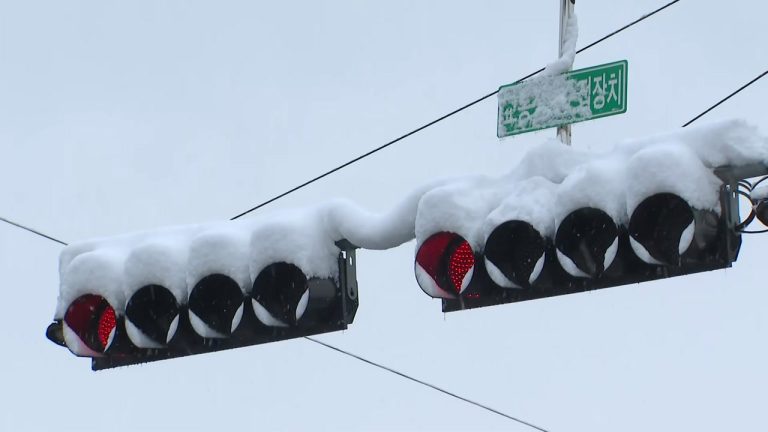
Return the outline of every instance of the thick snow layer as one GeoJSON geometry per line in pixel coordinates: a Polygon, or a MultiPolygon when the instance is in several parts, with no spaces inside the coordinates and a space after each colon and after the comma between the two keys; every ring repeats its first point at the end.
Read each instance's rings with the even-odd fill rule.
{"type": "Polygon", "coordinates": [[[564,31],[564,40],[562,54],[559,59],[554,62],[549,64],[541,74],[547,76],[554,76],[562,74],[570,70],[575,59],[577,39],[578,39],[578,21],[576,15],[572,14],[569,18],[564,31]]]}
{"type": "Polygon", "coordinates": [[[518,220],[530,223],[540,233],[546,237],[554,236],[556,226],[552,217],[556,201],[557,185],[546,178],[537,176],[514,183],[499,205],[484,220],[481,238],[486,239],[497,226],[509,220],[518,220]]]}
{"type": "Polygon", "coordinates": [[[588,117],[592,114],[589,102],[589,82],[569,79],[565,72],[571,70],[575,58],[578,33],[578,24],[576,16],[572,15],[565,24],[563,49],[560,58],[547,66],[539,76],[521,83],[502,87],[498,95],[499,107],[498,136],[505,136],[507,126],[517,130],[528,129],[539,129],[588,117]]]}
{"type": "Polygon", "coordinates": [[[713,173],[715,168],[728,165],[737,166],[757,163],[768,164],[768,140],[743,121],[724,121],[642,139],[623,142],[606,152],[592,152],[564,145],[553,139],[531,150],[511,172],[499,178],[473,177],[442,186],[426,193],[419,207],[416,222],[417,246],[438,231],[452,231],[464,237],[476,252],[482,252],[487,237],[496,226],[508,220],[522,220],[528,222],[546,237],[552,237],[557,225],[568,213],[581,207],[593,207],[603,210],[619,224],[626,224],[630,215],[639,202],[653,194],[667,192],[679,195],[695,208],[719,212],[719,190],[721,182],[713,173]]]}
{"type": "Polygon", "coordinates": [[[60,319],[71,302],[82,294],[100,294],[122,315],[130,295],[144,285],[157,284],[168,287],[180,302],[185,302],[193,285],[207,274],[220,273],[230,276],[247,292],[258,273],[269,264],[282,261],[298,265],[308,277],[338,278],[336,241],[344,239],[363,249],[389,249],[417,237],[417,247],[428,237],[440,231],[454,232],[465,238],[475,252],[481,252],[489,234],[498,225],[508,220],[524,220],[546,237],[552,237],[560,220],[579,207],[596,207],[606,212],[619,224],[626,224],[628,216],[642,199],[656,193],[671,192],[683,197],[695,208],[719,211],[718,191],[721,184],[712,169],[726,165],[768,164],[768,141],[743,121],[727,121],[621,143],[608,152],[593,152],[563,145],[553,140],[535,148],[510,172],[500,177],[474,176],[434,182],[416,190],[388,213],[372,214],[347,201],[338,200],[306,209],[234,221],[173,227],[75,243],[65,248],[60,255],[60,293],[55,316],[60,319]]]}
{"type": "Polygon", "coordinates": [[[515,129],[538,129],[545,128],[557,123],[571,122],[591,116],[592,112],[589,101],[589,82],[584,80],[580,81],[571,79],[565,74],[550,76],[540,76],[518,84],[502,88],[498,94],[498,104],[500,109],[498,127],[498,135],[503,137],[506,126],[510,125],[515,129]]]}
{"type": "Polygon", "coordinates": [[[260,271],[273,262],[287,262],[297,265],[309,277],[338,278],[338,249],[335,242],[344,239],[364,249],[388,249],[413,239],[417,206],[424,191],[433,189],[440,181],[417,189],[398,206],[384,214],[371,214],[349,202],[339,200],[307,209],[270,215],[265,217],[196,225],[179,226],[74,243],[66,247],[60,255],[60,292],[55,317],[61,319],[71,301],[84,294],[98,294],[106,298],[119,315],[123,313],[127,301],[133,293],[145,285],[158,284],[168,288],[181,303],[185,302],[193,286],[206,275],[220,273],[229,276],[246,292],[260,271]]]}

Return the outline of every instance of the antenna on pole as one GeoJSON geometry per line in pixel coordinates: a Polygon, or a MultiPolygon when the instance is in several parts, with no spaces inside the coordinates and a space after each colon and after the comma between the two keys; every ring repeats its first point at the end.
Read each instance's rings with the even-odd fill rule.
{"type": "MultiPolygon", "coordinates": [[[[566,35],[566,27],[570,18],[573,14],[575,4],[575,0],[560,0],[561,5],[560,14],[559,39],[559,46],[558,57],[562,57],[564,52],[564,47],[566,35]]],[[[567,145],[571,145],[571,125],[565,125],[557,128],[557,138],[563,143],[567,145]]],[[[570,71],[573,68],[569,68],[570,71]]]]}

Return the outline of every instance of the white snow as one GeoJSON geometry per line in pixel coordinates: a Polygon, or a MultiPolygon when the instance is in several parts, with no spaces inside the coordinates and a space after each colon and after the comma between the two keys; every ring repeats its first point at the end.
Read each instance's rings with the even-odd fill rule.
{"type": "Polygon", "coordinates": [[[96,294],[105,297],[119,315],[123,315],[127,301],[134,292],[147,284],[157,284],[168,288],[180,303],[184,303],[195,284],[206,275],[219,273],[232,277],[246,293],[250,290],[252,282],[261,270],[272,263],[285,262],[297,265],[309,277],[338,278],[337,256],[340,251],[335,242],[344,239],[364,249],[388,249],[413,239],[417,206],[422,194],[447,180],[430,183],[415,191],[398,206],[383,215],[370,213],[347,201],[338,200],[305,209],[234,221],[172,227],[74,243],[64,248],[59,258],[61,283],[55,318],[62,318],[71,301],[84,294],[96,294]]]}
{"type": "Polygon", "coordinates": [[[499,178],[471,177],[426,192],[419,207],[416,222],[417,247],[431,235],[440,231],[449,231],[460,235],[468,241],[475,252],[482,252],[487,237],[496,226],[508,220],[522,220],[528,222],[546,237],[552,237],[559,221],[571,211],[587,206],[599,208],[607,213],[619,224],[626,224],[631,213],[641,200],[656,193],[669,192],[681,196],[694,208],[719,212],[718,192],[721,182],[713,173],[715,168],[727,165],[737,166],[757,163],[768,164],[768,140],[743,121],[731,120],[698,126],[642,139],[620,142],[609,151],[593,152],[561,144],[553,139],[533,149],[507,174],[499,178]]]}
{"type": "Polygon", "coordinates": [[[502,287],[507,288],[520,288],[520,286],[513,281],[509,280],[497,266],[491,261],[486,257],[484,261],[486,267],[486,271],[491,279],[497,284],[502,287]]]}
{"type": "Polygon", "coordinates": [[[537,129],[591,116],[591,110],[589,104],[589,85],[587,81],[570,80],[564,73],[572,69],[575,57],[578,34],[578,21],[575,14],[568,19],[564,31],[564,41],[562,55],[555,61],[549,64],[539,76],[518,84],[502,87],[498,93],[499,109],[498,136],[504,136],[505,125],[512,125],[516,129],[537,129]]]}
{"type": "MultiPolygon", "coordinates": [[[[129,296],[144,285],[159,284],[168,287],[180,302],[185,302],[193,285],[207,274],[220,273],[230,276],[247,292],[258,273],[269,264],[282,261],[298,265],[308,277],[336,278],[338,271],[336,241],[344,239],[363,249],[389,249],[416,238],[418,247],[426,238],[440,231],[454,232],[465,238],[475,252],[482,252],[487,237],[495,226],[508,220],[525,220],[546,237],[553,237],[558,222],[571,211],[586,206],[602,209],[619,224],[625,224],[636,205],[647,196],[661,192],[672,192],[684,198],[695,208],[719,211],[718,190],[721,183],[712,173],[715,168],[724,165],[768,164],[768,140],[743,121],[726,121],[617,144],[610,152],[591,152],[549,141],[534,149],[510,172],[500,177],[474,176],[434,182],[416,190],[398,206],[383,214],[369,213],[346,201],[333,201],[310,208],[235,221],[173,227],[75,243],[65,248],[60,255],[60,292],[55,317],[61,319],[71,301],[83,294],[101,294],[122,315],[129,296]]],[[[435,286],[435,294],[441,297],[445,295],[435,286]]]]}
{"type": "Polygon", "coordinates": [[[229,277],[236,282],[243,289],[249,286],[251,280],[248,256],[249,252],[249,239],[231,226],[235,224],[222,225],[211,228],[196,235],[190,242],[185,285],[189,287],[193,286],[205,276],[213,274],[221,274],[229,277]]]}
{"type": "Polygon", "coordinates": [[[418,284],[427,295],[434,298],[455,298],[455,295],[442,289],[434,280],[420,265],[416,264],[415,267],[415,276],[418,284]]]}
{"type": "Polygon", "coordinates": [[[677,194],[685,200],[693,207],[700,209],[711,209],[719,212],[719,199],[718,190],[721,182],[690,147],[670,141],[641,149],[629,158],[626,164],[626,171],[628,179],[652,179],[652,181],[637,181],[627,182],[627,192],[626,211],[630,214],[642,200],[651,195],[662,192],[669,192],[677,194]]]}
{"type": "Polygon", "coordinates": [[[589,89],[587,80],[580,80],[569,79],[567,75],[556,75],[554,76],[541,76],[530,79],[525,82],[502,88],[498,93],[499,109],[498,135],[503,137],[505,124],[510,124],[516,129],[539,129],[588,117],[592,114],[589,102],[589,89]]]}
{"type": "Polygon", "coordinates": [[[562,54],[558,60],[549,64],[541,74],[545,76],[553,76],[563,74],[571,69],[576,56],[576,47],[578,36],[578,22],[576,14],[574,13],[568,18],[563,35],[563,45],[562,54]]]}
{"type": "MultiPolygon", "coordinates": [[[[140,348],[162,348],[163,345],[150,338],[142,331],[131,322],[130,320],[126,319],[125,324],[126,333],[133,344],[140,348]]],[[[166,338],[166,342],[170,340],[172,335],[168,334],[171,336],[166,338]]]]}
{"type": "Polygon", "coordinates": [[[127,299],[139,289],[144,286],[152,284],[160,285],[168,289],[180,302],[186,299],[186,279],[184,274],[176,270],[184,267],[187,261],[187,249],[178,241],[172,237],[158,237],[156,241],[144,241],[131,250],[124,262],[124,287],[127,299]]]}
{"type": "Polygon", "coordinates": [[[569,214],[575,210],[585,207],[592,207],[603,211],[619,224],[623,223],[627,218],[625,208],[625,188],[626,182],[624,161],[620,158],[613,155],[607,155],[595,158],[584,164],[575,168],[557,188],[556,202],[553,206],[553,215],[557,226],[569,214]]]}
{"type": "Polygon", "coordinates": [[[554,235],[555,229],[555,223],[551,216],[555,209],[557,185],[544,177],[535,176],[521,181],[513,182],[500,203],[485,219],[481,239],[486,239],[497,226],[509,220],[518,220],[527,222],[543,236],[550,237],[554,235]]]}

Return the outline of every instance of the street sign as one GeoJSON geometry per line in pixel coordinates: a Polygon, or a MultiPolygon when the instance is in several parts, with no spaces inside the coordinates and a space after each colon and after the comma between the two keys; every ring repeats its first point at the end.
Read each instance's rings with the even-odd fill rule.
{"type": "Polygon", "coordinates": [[[499,87],[498,96],[498,109],[497,134],[499,138],[623,113],[627,111],[627,74],[628,64],[626,60],[572,71],[561,75],[540,77],[499,87]]]}

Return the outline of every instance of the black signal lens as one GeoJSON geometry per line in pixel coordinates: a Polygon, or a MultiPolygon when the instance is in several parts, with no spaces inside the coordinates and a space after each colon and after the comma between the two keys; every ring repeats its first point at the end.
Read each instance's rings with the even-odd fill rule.
{"type": "Polygon", "coordinates": [[[679,196],[671,193],[659,193],[651,196],[642,201],[635,209],[630,217],[629,228],[630,243],[637,256],[647,263],[679,266],[681,262],[681,256],[688,248],[693,240],[695,229],[694,213],[690,205],[679,196]]]}
{"type": "Polygon", "coordinates": [[[529,287],[538,277],[543,267],[546,242],[542,234],[528,222],[515,220],[502,223],[493,230],[486,241],[484,251],[487,271],[492,280],[497,284],[503,287],[529,287]]]}
{"type": "Polygon", "coordinates": [[[222,274],[212,274],[203,278],[195,285],[190,294],[188,305],[190,322],[194,330],[201,336],[208,338],[222,338],[229,337],[237,328],[242,318],[244,297],[238,284],[231,278],[222,274]]]}
{"type": "Polygon", "coordinates": [[[590,207],[584,207],[576,210],[567,215],[558,226],[555,238],[555,245],[558,260],[564,270],[573,276],[594,278],[599,276],[608,268],[615,258],[618,247],[618,227],[611,217],[602,210],[590,207]]]}
{"type": "Polygon", "coordinates": [[[295,265],[283,262],[271,264],[262,270],[254,281],[251,297],[255,315],[264,324],[270,326],[296,326],[306,310],[309,300],[309,292],[308,279],[301,269],[295,265]]]}
{"type": "Polygon", "coordinates": [[[142,348],[160,348],[166,346],[174,336],[178,327],[179,317],[179,306],[175,297],[167,288],[159,285],[147,285],[136,291],[129,300],[126,307],[126,332],[135,346],[142,348]]]}

